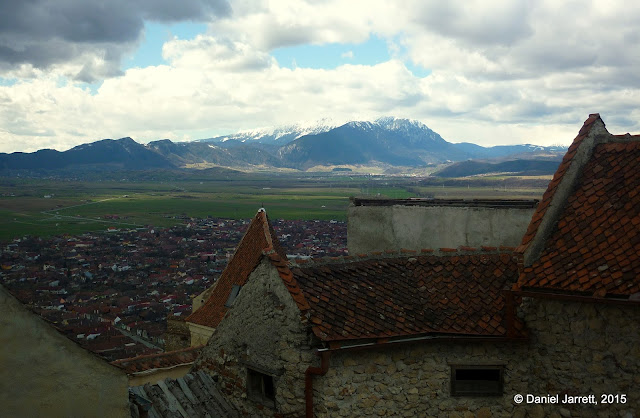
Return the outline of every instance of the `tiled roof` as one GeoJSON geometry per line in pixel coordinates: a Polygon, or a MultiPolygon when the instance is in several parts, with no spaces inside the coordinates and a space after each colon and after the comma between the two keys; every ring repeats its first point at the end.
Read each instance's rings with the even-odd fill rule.
{"type": "Polygon", "coordinates": [[[588,135],[595,122],[600,119],[599,114],[591,114],[585,122],[564,157],[555,174],[536,209],[518,251],[524,252],[535,237],[542,220],[554,197],[560,183],[571,164],[581,144],[588,135]]]}
{"type": "Polygon", "coordinates": [[[203,346],[197,346],[184,349],[161,353],[156,353],[148,355],[143,355],[131,358],[117,360],[110,363],[123,369],[129,374],[143,372],[158,369],[164,369],[186,364],[193,363],[199,354],[203,346]]]}
{"type": "Polygon", "coordinates": [[[287,260],[286,254],[280,245],[264,209],[260,209],[250,224],[248,229],[237,248],[233,257],[221,275],[210,297],[201,307],[185,319],[189,322],[214,328],[218,325],[226,313],[228,309],[224,306],[234,285],[244,285],[248,277],[258,264],[265,253],[275,253],[283,260],[287,260]]]}
{"type": "MultiPolygon", "coordinates": [[[[629,296],[640,292],[640,137],[610,135],[606,141],[595,146],[592,156],[587,162],[577,185],[568,198],[565,208],[559,217],[539,258],[523,270],[515,290],[538,289],[600,297],[609,296],[629,296]]],[[[543,206],[546,196],[554,190],[551,184],[539,208],[543,206]]],[[[562,165],[552,183],[564,172],[562,165]]],[[[536,215],[529,229],[535,228],[536,215]]],[[[564,160],[572,157],[571,148],[564,160]]]]}
{"type": "MultiPolygon", "coordinates": [[[[442,249],[441,253],[451,254],[440,256],[427,254],[388,258],[375,258],[358,261],[295,267],[291,269],[293,276],[309,305],[310,320],[314,334],[324,341],[329,341],[396,337],[430,333],[475,336],[505,336],[507,331],[503,289],[510,287],[517,280],[518,270],[517,261],[512,252],[461,254],[454,250],[442,249]]],[[[516,328],[522,336],[522,324],[516,320],[516,328]]]]}
{"type": "Polygon", "coordinates": [[[205,371],[199,371],[195,373],[190,373],[181,378],[175,379],[168,378],[155,384],[148,384],[129,388],[130,410],[132,418],[137,418],[143,416],[139,411],[138,406],[147,411],[149,418],[179,417],[186,418],[196,417],[227,418],[240,417],[239,413],[228,403],[220,392],[217,383],[205,371]]]}

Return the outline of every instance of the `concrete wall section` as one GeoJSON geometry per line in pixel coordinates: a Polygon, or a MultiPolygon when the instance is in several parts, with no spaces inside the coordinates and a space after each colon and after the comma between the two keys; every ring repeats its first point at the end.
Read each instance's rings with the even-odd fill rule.
{"type": "Polygon", "coordinates": [[[124,372],[85,350],[65,337],[37,316],[30,312],[0,285],[0,395],[1,415],[15,417],[37,416],[58,417],[122,417],[129,416],[128,401],[128,379],[124,372]]]}
{"type": "Polygon", "coordinates": [[[348,249],[351,254],[365,253],[376,251],[408,249],[417,250],[425,248],[456,248],[462,246],[478,247],[483,246],[518,246],[528,226],[535,209],[470,207],[408,206],[397,205],[395,206],[349,206],[348,211],[348,249]]]}
{"type": "Polygon", "coordinates": [[[234,304],[216,330],[194,364],[194,370],[204,369],[218,379],[221,389],[230,401],[242,412],[250,416],[304,416],[304,373],[308,366],[319,364],[311,349],[310,337],[300,311],[280,278],[276,269],[264,259],[251,274],[235,300],[234,304]],[[272,376],[275,390],[275,402],[262,402],[247,395],[248,369],[272,376]]]}

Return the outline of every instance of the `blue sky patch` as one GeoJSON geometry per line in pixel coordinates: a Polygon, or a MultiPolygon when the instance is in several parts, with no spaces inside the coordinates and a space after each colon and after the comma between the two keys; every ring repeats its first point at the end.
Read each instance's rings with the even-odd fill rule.
{"type": "MultiPolygon", "coordinates": [[[[340,44],[336,43],[319,45],[301,45],[275,49],[271,54],[278,62],[281,67],[292,69],[296,68],[331,69],[347,64],[372,66],[388,61],[392,58],[386,41],[373,35],[365,42],[358,44],[340,44]]],[[[407,68],[417,77],[425,77],[430,74],[431,70],[423,68],[406,58],[404,51],[400,51],[399,56],[393,56],[402,60],[407,68]]]]}
{"type": "Polygon", "coordinates": [[[193,39],[197,35],[205,32],[207,25],[191,23],[165,24],[153,23],[145,22],[145,38],[132,57],[123,61],[123,70],[136,67],[144,68],[144,67],[168,64],[162,57],[162,47],[165,42],[172,40],[174,36],[180,39],[193,39]]]}
{"type": "Polygon", "coordinates": [[[390,57],[387,46],[385,41],[376,37],[371,37],[366,42],[358,44],[340,44],[336,43],[319,45],[300,45],[291,47],[279,48],[272,51],[271,55],[275,57],[281,67],[293,69],[297,67],[303,68],[324,69],[333,69],[341,65],[347,64],[362,65],[375,65],[389,60],[390,57]]]}
{"type": "Polygon", "coordinates": [[[17,83],[17,79],[15,78],[6,78],[0,77],[0,86],[2,86],[9,87],[14,85],[17,83]]]}

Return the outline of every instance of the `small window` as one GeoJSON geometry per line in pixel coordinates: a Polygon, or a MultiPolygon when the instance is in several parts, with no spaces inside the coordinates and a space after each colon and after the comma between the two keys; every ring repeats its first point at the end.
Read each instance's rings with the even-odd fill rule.
{"type": "Polygon", "coordinates": [[[503,366],[468,366],[451,366],[451,396],[499,396],[503,395],[503,366]]]}
{"type": "Polygon", "coordinates": [[[233,286],[230,293],[228,298],[224,306],[228,308],[232,307],[235,301],[235,300],[241,289],[241,285],[233,285],[233,286]]]}
{"type": "Polygon", "coordinates": [[[247,371],[247,394],[249,398],[265,405],[275,406],[275,388],[273,376],[262,373],[248,368],[247,371]]]}

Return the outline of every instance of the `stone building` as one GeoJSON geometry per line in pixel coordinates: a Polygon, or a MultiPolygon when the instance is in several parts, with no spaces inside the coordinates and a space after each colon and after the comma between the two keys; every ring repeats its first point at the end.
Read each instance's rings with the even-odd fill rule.
{"type": "Polygon", "coordinates": [[[126,373],[68,339],[41,318],[29,311],[14,297],[0,285],[0,415],[10,417],[129,417],[128,384],[126,373]]]}
{"type": "Polygon", "coordinates": [[[256,215],[227,269],[200,310],[211,321],[212,335],[193,368],[211,373],[234,408],[252,416],[552,416],[637,416],[640,403],[640,328],[640,136],[611,136],[598,115],[591,115],[578,134],[541,200],[517,249],[488,247],[441,248],[436,250],[388,252],[301,264],[287,262],[263,210],[256,215]]]}
{"type": "Polygon", "coordinates": [[[460,199],[371,199],[353,198],[348,209],[348,247],[350,254],[368,253],[376,251],[432,248],[468,246],[474,247],[487,246],[518,246],[535,210],[537,200],[505,200],[483,199],[466,200],[460,199]]]}

